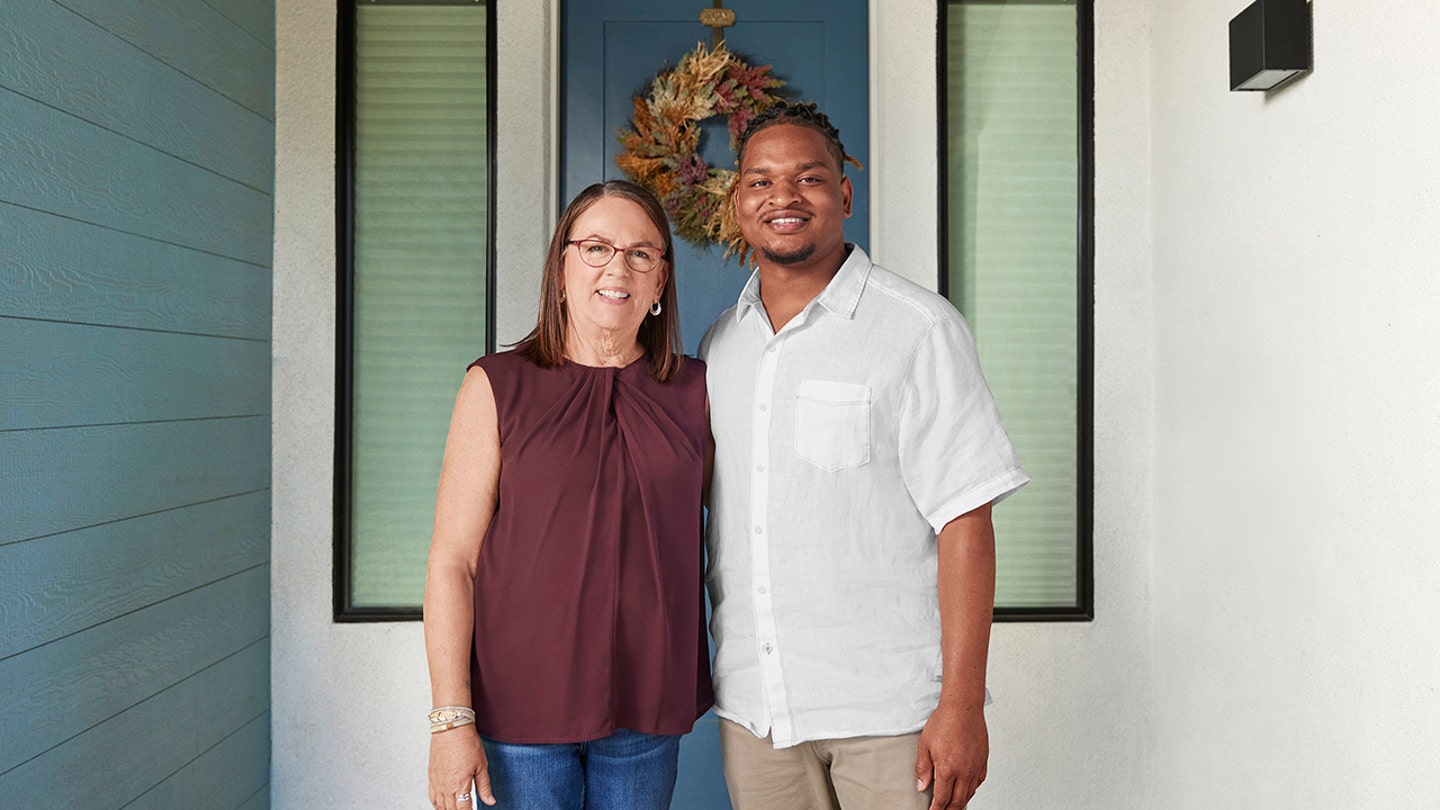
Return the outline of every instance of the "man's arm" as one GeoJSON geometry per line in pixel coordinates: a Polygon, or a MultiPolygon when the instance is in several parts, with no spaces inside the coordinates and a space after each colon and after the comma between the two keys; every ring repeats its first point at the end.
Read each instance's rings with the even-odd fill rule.
{"type": "Polygon", "coordinates": [[[935,784],[931,810],[961,810],[985,778],[988,755],[988,734],[983,712],[987,658],[995,588],[995,551],[991,507],[988,503],[948,522],[938,535],[938,581],[942,636],[943,679],[939,703],[922,732],[916,760],[917,791],[935,784]]]}

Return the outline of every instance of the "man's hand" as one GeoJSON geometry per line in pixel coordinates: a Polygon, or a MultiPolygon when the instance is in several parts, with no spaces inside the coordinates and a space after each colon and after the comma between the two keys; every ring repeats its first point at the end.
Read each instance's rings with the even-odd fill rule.
{"type": "Polygon", "coordinates": [[[925,725],[919,742],[916,762],[917,790],[922,791],[934,784],[934,792],[930,810],[962,810],[985,778],[988,758],[988,734],[982,706],[967,709],[942,701],[925,725]]]}

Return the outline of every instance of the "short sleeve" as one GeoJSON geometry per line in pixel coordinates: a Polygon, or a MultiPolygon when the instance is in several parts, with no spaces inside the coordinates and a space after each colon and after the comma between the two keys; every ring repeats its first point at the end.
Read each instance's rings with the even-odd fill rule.
{"type": "Polygon", "coordinates": [[[903,478],[915,505],[937,533],[950,521],[987,503],[999,502],[1031,480],[1021,467],[982,372],[972,334],[959,313],[952,313],[936,321],[922,338],[904,379],[899,406],[899,459],[903,478]]]}

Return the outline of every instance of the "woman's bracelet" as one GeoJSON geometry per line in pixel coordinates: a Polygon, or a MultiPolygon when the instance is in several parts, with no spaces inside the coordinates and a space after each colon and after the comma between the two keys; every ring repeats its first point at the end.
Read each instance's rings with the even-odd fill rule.
{"type": "Polygon", "coordinates": [[[444,706],[432,710],[428,715],[430,730],[432,734],[466,725],[474,724],[476,720],[475,712],[470,707],[456,706],[444,706]]]}

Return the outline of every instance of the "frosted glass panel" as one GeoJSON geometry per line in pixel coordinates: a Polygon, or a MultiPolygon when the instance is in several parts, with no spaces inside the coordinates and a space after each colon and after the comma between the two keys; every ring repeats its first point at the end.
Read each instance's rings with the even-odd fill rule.
{"type": "Polygon", "coordinates": [[[355,608],[420,606],[438,477],[451,407],[466,364],[486,351],[487,179],[486,7],[482,4],[438,6],[359,4],[356,11],[354,314],[352,449],[351,603],[355,608]]]}
{"type": "Polygon", "coordinates": [[[1077,603],[1077,281],[1079,181],[1077,142],[1077,11],[1072,3],[951,3],[947,13],[948,290],[974,329],[987,378],[1032,484],[997,509],[997,607],[1074,607],[1077,603]]]}

